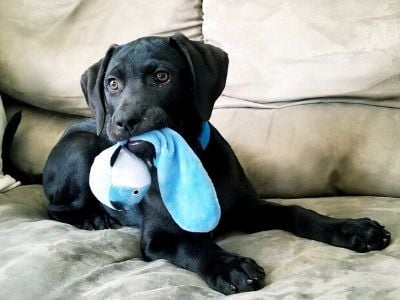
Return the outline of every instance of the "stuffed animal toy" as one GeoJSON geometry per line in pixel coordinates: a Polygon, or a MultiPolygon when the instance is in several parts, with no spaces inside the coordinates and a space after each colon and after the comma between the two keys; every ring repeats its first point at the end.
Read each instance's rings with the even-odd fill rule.
{"type": "Polygon", "coordinates": [[[151,178],[150,173],[145,163],[139,158],[132,153],[122,144],[120,143],[106,149],[97,156],[92,165],[89,177],[89,184],[92,191],[96,198],[105,205],[110,208],[120,210],[116,204],[126,207],[130,207],[139,203],[145,195],[151,185],[151,178]]]}
{"type": "MultiPolygon", "coordinates": [[[[146,141],[154,145],[155,151],[154,165],[157,169],[157,176],[160,193],[164,204],[176,224],[186,231],[195,232],[209,232],[216,227],[220,219],[221,212],[215,189],[209,177],[200,160],[183,138],[172,129],[164,128],[165,129],[151,131],[130,139],[130,141],[146,141]]],[[[129,141],[125,141],[111,147],[100,153],[95,159],[90,171],[89,184],[91,189],[96,198],[105,205],[113,209],[120,209],[114,203],[123,204],[122,207],[131,207],[139,203],[143,198],[151,185],[151,177],[147,165],[124,146],[129,141]]],[[[204,123],[199,139],[203,149],[207,147],[210,135],[209,123],[204,123]]]]}

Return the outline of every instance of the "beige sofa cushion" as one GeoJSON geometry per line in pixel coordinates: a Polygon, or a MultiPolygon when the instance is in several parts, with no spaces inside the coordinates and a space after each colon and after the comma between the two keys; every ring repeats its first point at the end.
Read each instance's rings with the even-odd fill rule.
{"type": "Polygon", "coordinates": [[[259,193],[266,197],[297,197],[342,194],[391,196],[400,198],[400,110],[363,105],[330,103],[324,104],[299,105],[278,109],[259,109],[243,108],[214,110],[212,118],[213,123],[231,144],[259,193]]]}
{"type": "MultiPolygon", "coordinates": [[[[227,0],[204,0],[204,19],[203,32],[205,41],[225,49],[230,55],[230,66],[227,85],[224,94],[226,103],[238,106],[261,105],[277,107],[288,101],[324,97],[348,96],[375,97],[382,101],[392,97],[398,98],[400,94],[400,0],[370,0],[366,1],[350,0],[326,1],[312,0],[308,1],[288,0],[245,0],[241,1],[227,0]]],[[[352,102],[354,98],[345,98],[340,101],[352,102]]],[[[317,98],[315,102],[326,100],[317,98]]],[[[393,104],[399,107],[398,101],[393,104]]]]}
{"type": "Polygon", "coordinates": [[[85,231],[64,223],[49,220],[46,213],[47,203],[41,186],[22,186],[0,196],[0,268],[1,280],[0,299],[86,299],[90,300],[105,299],[154,300],[177,299],[215,300],[308,299],[400,299],[399,275],[400,271],[400,226],[398,215],[400,208],[399,198],[349,197],[279,200],[280,203],[301,205],[335,217],[356,218],[367,216],[378,220],[392,233],[393,239],[391,245],[382,251],[375,251],[367,253],[356,253],[346,249],[338,248],[314,241],[300,238],[279,230],[264,231],[253,234],[233,234],[218,239],[219,245],[226,250],[255,259],[266,271],[265,287],[261,290],[227,297],[210,289],[198,275],[173,265],[165,260],[144,261],[140,253],[140,233],[138,229],[126,227],[114,230],[85,231]]]}
{"type": "Polygon", "coordinates": [[[123,1],[93,1],[77,0],[43,1],[1,0],[0,5],[0,91],[27,103],[50,110],[81,115],[89,115],[89,111],[83,98],[79,83],[81,75],[85,69],[103,57],[108,47],[114,43],[125,43],[145,35],[167,35],[179,30],[192,38],[199,39],[201,35],[201,0],[188,1],[184,0],[163,1],[149,0],[123,1]]]}
{"type": "Polygon", "coordinates": [[[11,156],[16,166],[20,169],[30,174],[41,174],[45,163],[50,152],[63,133],[66,127],[82,119],[82,117],[48,111],[21,103],[14,102],[6,106],[6,113],[8,118],[18,111],[22,111],[22,120],[14,138],[11,149],[11,156]]]}
{"type": "MultiPolygon", "coordinates": [[[[211,121],[229,141],[258,192],[264,197],[298,197],[342,194],[372,195],[400,197],[400,114],[400,110],[363,105],[330,103],[322,104],[301,105],[278,109],[252,109],[248,108],[226,109],[215,109],[211,121]]],[[[19,167],[27,172],[35,174],[41,173],[45,162],[50,151],[68,125],[82,118],[49,112],[22,104],[7,106],[7,114],[10,115],[19,110],[23,111],[22,124],[18,130],[11,150],[14,160],[19,167]]]]}

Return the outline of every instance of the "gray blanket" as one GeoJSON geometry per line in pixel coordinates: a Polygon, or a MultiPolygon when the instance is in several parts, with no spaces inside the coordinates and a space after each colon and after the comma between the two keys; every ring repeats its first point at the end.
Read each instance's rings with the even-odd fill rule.
{"type": "MultiPolygon", "coordinates": [[[[41,186],[22,186],[0,195],[0,299],[191,299],[219,299],[225,296],[212,290],[194,273],[178,268],[164,260],[143,262],[139,248],[139,231],[133,227],[99,231],[83,231],[69,225],[49,220],[46,213],[46,201],[41,186]]],[[[296,203],[336,217],[357,217],[368,216],[382,222],[392,234],[393,243],[384,251],[361,254],[296,237],[286,232],[275,230],[248,235],[235,233],[217,240],[223,248],[255,259],[267,271],[266,286],[259,291],[228,296],[233,299],[400,299],[400,243],[398,239],[400,231],[400,200],[392,198],[364,197],[338,197],[288,200],[275,200],[289,204],[296,203]]]]}

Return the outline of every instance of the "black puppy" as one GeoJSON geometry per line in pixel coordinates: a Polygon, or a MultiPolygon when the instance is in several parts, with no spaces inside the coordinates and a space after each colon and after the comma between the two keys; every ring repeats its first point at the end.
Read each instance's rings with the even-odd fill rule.
{"type": "MultiPolygon", "coordinates": [[[[86,229],[98,229],[109,228],[112,220],[124,225],[138,225],[141,229],[141,248],[143,256],[146,260],[166,259],[179,266],[197,273],[213,288],[225,294],[255,290],[264,286],[264,271],[254,260],[224,251],[212,240],[212,236],[228,230],[241,230],[249,233],[271,229],[284,229],[299,236],[362,252],[383,249],[390,243],[390,234],[378,223],[368,218],[356,219],[336,219],[324,216],[298,206],[285,206],[261,200],[250,183],[231,148],[212,125],[209,145],[202,151],[198,141],[202,122],[209,120],[214,103],[224,88],[228,65],[228,55],[220,49],[200,42],[191,41],[179,33],[170,37],[146,37],[121,46],[115,45],[110,48],[103,59],[89,68],[82,76],[81,83],[86,99],[95,118],[70,127],[50,154],[44,172],[44,189],[50,201],[49,214],[52,218],[86,229]],[[211,235],[186,232],[175,224],[161,200],[156,180],[157,170],[152,166],[152,187],[140,204],[138,210],[113,211],[101,205],[94,197],[88,185],[89,171],[95,156],[117,141],[148,131],[168,127],[180,133],[198,155],[214,184],[220,203],[222,215],[219,225],[211,235]]],[[[147,142],[138,142],[129,146],[132,152],[151,162],[154,149],[147,142]]]]}

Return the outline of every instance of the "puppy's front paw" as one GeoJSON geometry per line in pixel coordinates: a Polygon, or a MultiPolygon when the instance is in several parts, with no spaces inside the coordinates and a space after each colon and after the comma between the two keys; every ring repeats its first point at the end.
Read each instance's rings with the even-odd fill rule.
{"type": "Polygon", "coordinates": [[[225,294],[226,295],[242,292],[258,290],[264,286],[265,273],[262,267],[259,266],[253,259],[231,254],[225,254],[215,265],[211,265],[207,271],[206,281],[212,288],[225,294]]]}
{"type": "Polygon", "coordinates": [[[385,227],[381,225],[377,222],[368,218],[362,218],[358,219],[345,219],[338,222],[333,238],[333,244],[359,252],[367,252],[375,250],[381,250],[385,248],[390,244],[391,236],[389,232],[384,229],[385,227]]]}
{"type": "Polygon", "coordinates": [[[105,214],[100,213],[98,214],[89,214],[81,218],[74,220],[76,221],[72,224],[80,229],[85,230],[101,230],[108,229],[112,228],[113,221],[109,216],[105,214]]]}

